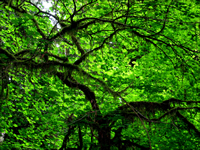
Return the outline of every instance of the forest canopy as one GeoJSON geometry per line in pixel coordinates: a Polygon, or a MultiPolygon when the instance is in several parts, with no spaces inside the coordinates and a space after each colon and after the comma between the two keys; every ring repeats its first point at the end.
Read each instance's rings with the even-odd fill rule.
{"type": "Polygon", "coordinates": [[[13,149],[44,150],[48,149],[71,150],[123,150],[128,149],[132,150],[165,149],[200,149],[200,18],[200,5],[199,1],[168,0],[49,0],[0,0],[0,112],[0,133],[5,133],[0,142],[0,149],[13,149]]]}

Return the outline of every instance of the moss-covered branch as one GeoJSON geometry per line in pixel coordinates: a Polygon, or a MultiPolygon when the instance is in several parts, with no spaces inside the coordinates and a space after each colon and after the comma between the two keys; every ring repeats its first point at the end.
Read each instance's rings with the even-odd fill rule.
{"type": "MultiPolygon", "coordinates": [[[[6,50],[5,50],[2,48],[0,48],[0,54],[5,54],[8,58],[10,61],[15,60],[17,61],[16,57],[12,54],[6,50]]],[[[2,57],[2,56],[1,55],[1,57],[2,57]]]]}

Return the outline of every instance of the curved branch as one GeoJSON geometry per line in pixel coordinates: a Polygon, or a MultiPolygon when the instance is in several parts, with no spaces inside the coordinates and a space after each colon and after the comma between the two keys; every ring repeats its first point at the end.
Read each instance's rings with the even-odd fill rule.
{"type": "Polygon", "coordinates": [[[12,60],[16,60],[17,61],[16,57],[12,54],[8,52],[8,51],[3,49],[3,48],[0,47],[0,54],[5,54],[12,62],[12,60]]]}
{"type": "Polygon", "coordinates": [[[75,127],[76,126],[73,126],[69,128],[68,132],[65,136],[61,147],[59,150],[61,150],[66,149],[67,145],[67,142],[69,139],[70,134],[74,131],[75,127]]]}
{"type": "Polygon", "coordinates": [[[110,35],[109,37],[105,38],[100,46],[95,48],[95,49],[92,50],[86,53],[79,58],[74,64],[74,65],[78,65],[86,59],[89,55],[91,53],[98,50],[103,47],[107,40],[113,37],[118,31],[123,30],[124,29],[119,29],[115,31],[111,34],[110,35]]]}
{"type": "Polygon", "coordinates": [[[157,119],[151,119],[154,120],[160,120],[169,114],[171,114],[179,110],[193,109],[200,109],[200,107],[191,107],[185,108],[175,107],[177,108],[173,108],[161,116],[157,119]]]}
{"type": "Polygon", "coordinates": [[[14,54],[14,55],[18,57],[18,56],[27,54],[27,53],[31,52],[31,49],[25,49],[27,50],[22,50],[14,54]]]}
{"type": "Polygon", "coordinates": [[[86,86],[77,82],[73,82],[68,80],[67,77],[65,80],[64,77],[64,73],[61,73],[57,72],[56,74],[60,80],[64,82],[62,83],[65,83],[68,87],[77,88],[84,92],[86,99],[90,101],[92,106],[93,110],[98,110],[98,111],[100,114],[99,109],[98,104],[97,104],[94,92],[91,91],[90,88],[89,88],[86,86]]]}
{"type": "Polygon", "coordinates": [[[189,130],[194,130],[195,131],[197,136],[200,137],[200,132],[192,123],[188,121],[188,119],[183,116],[183,115],[178,112],[176,112],[177,116],[186,124],[189,130]]]}
{"type": "Polygon", "coordinates": [[[39,13],[43,13],[53,17],[57,20],[59,19],[57,16],[53,15],[50,13],[43,11],[39,8],[33,3],[30,1],[26,1],[37,8],[39,12],[34,15],[38,16],[39,13]]]}
{"type": "Polygon", "coordinates": [[[34,23],[37,29],[37,30],[43,38],[44,39],[46,39],[46,36],[45,35],[39,27],[39,26],[36,20],[35,19],[34,17],[33,19],[31,19],[34,23]]]}
{"type": "Polygon", "coordinates": [[[77,39],[73,34],[72,37],[71,35],[72,40],[77,47],[77,48],[81,54],[82,57],[85,53],[83,49],[80,45],[80,44],[77,39]]]}

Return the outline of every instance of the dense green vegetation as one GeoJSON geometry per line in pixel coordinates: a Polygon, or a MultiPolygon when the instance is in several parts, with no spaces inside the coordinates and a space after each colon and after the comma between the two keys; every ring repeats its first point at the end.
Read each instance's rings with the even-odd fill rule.
{"type": "Polygon", "coordinates": [[[0,133],[5,132],[4,139],[0,144],[0,149],[34,150],[39,149],[44,150],[51,149],[70,150],[74,149],[81,150],[144,150],[152,149],[157,150],[200,149],[200,46],[200,5],[197,1],[169,0],[60,0],[0,0],[0,108],[0,133]]]}

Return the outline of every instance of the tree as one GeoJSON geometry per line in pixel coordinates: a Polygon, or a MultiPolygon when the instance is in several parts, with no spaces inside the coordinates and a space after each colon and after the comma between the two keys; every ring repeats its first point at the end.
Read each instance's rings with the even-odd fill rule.
{"type": "Polygon", "coordinates": [[[48,11],[44,11],[41,1],[24,0],[24,1],[4,0],[0,2],[1,19],[1,44],[0,48],[1,90],[1,128],[7,132],[1,145],[2,149],[80,149],[100,149],[104,150],[119,149],[196,149],[200,147],[199,141],[200,137],[199,120],[200,101],[199,48],[199,4],[194,2],[174,1],[157,1],[109,0],[99,1],[95,0],[85,1],[65,0],[51,1],[52,5],[48,11]],[[51,20],[55,22],[53,26],[51,20]]]}

